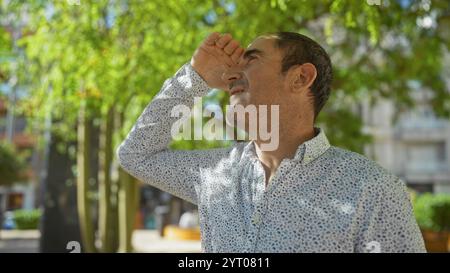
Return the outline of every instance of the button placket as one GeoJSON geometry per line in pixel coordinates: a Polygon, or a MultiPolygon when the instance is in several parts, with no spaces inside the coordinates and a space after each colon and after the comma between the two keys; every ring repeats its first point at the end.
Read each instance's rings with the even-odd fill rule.
{"type": "Polygon", "coordinates": [[[262,221],[262,216],[261,212],[263,211],[264,205],[264,172],[261,168],[260,163],[257,159],[254,163],[255,165],[255,170],[254,174],[255,178],[252,181],[252,191],[254,204],[253,209],[250,216],[250,221],[248,238],[248,247],[251,251],[255,251],[257,243],[259,228],[262,221]]]}
{"type": "MultiPolygon", "coordinates": [[[[280,165],[275,175],[272,180],[266,189],[265,184],[265,173],[263,168],[259,160],[256,162],[256,165],[258,178],[253,181],[255,184],[255,205],[251,219],[250,231],[252,236],[255,240],[252,245],[252,251],[256,251],[258,240],[259,235],[262,223],[266,213],[267,213],[270,193],[273,191],[274,187],[284,175],[283,167],[291,162],[287,160],[283,160],[280,165]]],[[[289,171],[289,167],[287,171],[289,171]]]]}
{"type": "Polygon", "coordinates": [[[253,251],[257,251],[258,239],[263,221],[265,215],[267,210],[267,197],[265,185],[265,174],[260,161],[258,165],[261,174],[258,178],[256,182],[256,192],[258,197],[255,206],[254,214],[252,216],[252,226],[254,229],[254,233],[255,241],[253,247],[253,251]]]}

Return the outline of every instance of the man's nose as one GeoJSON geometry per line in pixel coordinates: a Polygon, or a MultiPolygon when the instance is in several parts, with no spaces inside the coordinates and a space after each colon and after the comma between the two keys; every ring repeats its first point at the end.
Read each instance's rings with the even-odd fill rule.
{"type": "Polygon", "coordinates": [[[241,71],[241,69],[239,65],[233,65],[225,70],[225,71],[222,75],[222,80],[228,84],[232,83],[233,82],[242,78],[241,71]]]}

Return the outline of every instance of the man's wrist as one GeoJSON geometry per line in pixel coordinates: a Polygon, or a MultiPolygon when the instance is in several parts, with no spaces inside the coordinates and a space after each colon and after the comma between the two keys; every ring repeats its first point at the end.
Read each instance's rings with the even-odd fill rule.
{"type": "Polygon", "coordinates": [[[167,90],[169,94],[174,92],[180,95],[192,97],[200,97],[205,95],[209,92],[210,88],[204,79],[198,73],[192,66],[190,63],[186,63],[176,72],[175,76],[170,80],[174,80],[183,87],[181,90],[179,88],[175,88],[171,90],[167,90]]]}
{"type": "Polygon", "coordinates": [[[189,71],[189,75],[192,77],[193,81],[194,82],[199,83],[200,86],[202,90],[207,90],[211,89],[208,85],[206,81],[196,69],[189,63],[187,65],[187,70],[189,71]]]}

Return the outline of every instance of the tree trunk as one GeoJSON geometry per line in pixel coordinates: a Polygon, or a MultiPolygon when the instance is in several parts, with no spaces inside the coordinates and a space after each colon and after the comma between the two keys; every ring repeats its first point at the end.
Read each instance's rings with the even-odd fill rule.
{"type": "Polygon", "coordinates": [[[99,186],[99,229],[100,239],[102,243],[102,252],[110,253],[115,251],[116,232],[113,231],[117,225],[114,218],[114,211],[117,207],[114,203],[112,188],[111,175],[111,166],[113,150],[112,139],[114,116],[114,109],[112,106],[107,113],[105,118],[103,118],[100,130],[100,142],[99,159],[100,163],[99,186]]]}
{"type": "MultiPolygon", "coordinates": [[[[133,252],[132,241],[132,234],[134,229],[135,223],[136,212],[138,208],[139,200],[139,185],[134,177],[125,172],[122,168],[118,167],[118,184],[119,188],[118,197],[118,209],[119,231],[119,252],[133,252]]],[[[116,129],[118,132],[123,124],[124,117],[123,113],[120,114],[116,113],[116,129]]],[[[124,137],[119,134],[121,140],[124,137]]]]}
{"type": "Polygon", "coordinates": [[[75,163],[75,158],[71,158],[66,149],[65,153],[60,153],[56,147],[63,141],[57,135],[53,134],[49,137],[47,147],[49,156],[45,156],[46,166],[41,182],[40,189],[41,194],[40,203],[44,210],[40,226],[41,235],[40,238],[40,252],[45,253],[68,253],[67,244],[71,241],[81,241],[80,232],[80,226],[78,222],[78,216],[76,196],[76,184],[68,181],[74,181],[72,167],[75,163]]]}
{"type": "Polygon", "coordinates": [[[80,108],[77,132],[78,139],[77,160],[77,199],[80,227],[81,234],[84,248],[84,252],[96,252],[94,228],[92,220],[90,196],[89,195],[89,190],[90,168],[91,148],[89,136],[90,136],[91,122],[87,115],[85,105],[80,108]]]}
{"type": "Polygon", "coordinates": [[[132,193],[131,195],[132,187],[132,178],[130,175],[120,168],[119,171],[119,202],[118,206],[119,218],[119,252],[129,252],[133,251],[131,242],[132,228],[130,224],[133,218],[133,213],[130,208],[132,203],[132,193]]]}

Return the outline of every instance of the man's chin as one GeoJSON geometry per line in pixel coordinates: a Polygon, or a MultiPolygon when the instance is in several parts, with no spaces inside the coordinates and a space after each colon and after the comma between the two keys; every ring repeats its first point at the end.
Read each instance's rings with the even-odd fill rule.
{"type": "Polygon", "coordinates": [[[244,107],[245,107],[249,104],[248,103],[237,96],[236,95],[231,97],[230,96],[229,105],[233,106],[242,105],[244,107]]]}

